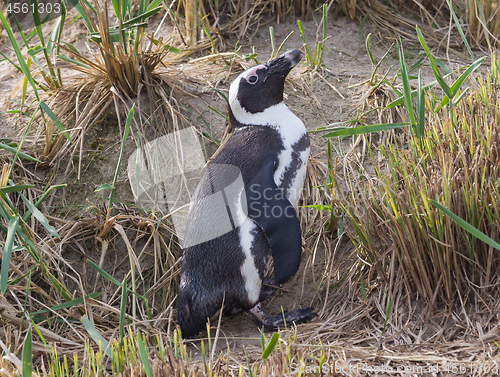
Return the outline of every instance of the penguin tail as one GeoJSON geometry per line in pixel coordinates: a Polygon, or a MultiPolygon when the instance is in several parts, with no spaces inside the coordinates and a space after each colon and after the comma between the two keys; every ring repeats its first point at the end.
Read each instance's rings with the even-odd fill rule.
{"type": "Polygon", "coordinates": [[[194,309],[193,304],[188,294],[180,290],[178,295],[177,302],[177,323],[181,329],[181,333],[183,338],[192,338],[205,329],[206,324],[207,320],[207,315],[205,315],[204,310],[198,310],[194,309]]]}

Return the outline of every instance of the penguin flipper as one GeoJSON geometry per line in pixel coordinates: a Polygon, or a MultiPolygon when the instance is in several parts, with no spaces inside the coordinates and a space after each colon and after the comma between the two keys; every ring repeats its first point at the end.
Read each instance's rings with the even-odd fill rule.
{"type": "Polygon", "coordinates": [[[260,171],[249,184],[245,187],[248,207],[248,216],[254,220],[264,231],[270,243],[272,256],[274,261],[274,271],[275,283],[279,285],[284,283],[292,278],[299,267],[302,247],[300,224],[294,207],[287,198],[283,189],[278,187],[274,180],[274,172],[275,158],[268,158],[260,171]]]}

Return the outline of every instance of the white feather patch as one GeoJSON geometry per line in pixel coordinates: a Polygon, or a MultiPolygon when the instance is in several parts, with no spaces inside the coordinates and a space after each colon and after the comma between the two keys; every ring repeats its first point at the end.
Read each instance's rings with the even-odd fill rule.
{"type": "Polygon", "coordinates": [[[251,252],[254,239],[254,235],[252,233],[256,227],[255,222],[246,215],[242,208],[241,195],[245,195],[243,190],[237,202],[237,214],[239,226],[240,245],[245,256],[245,259],[241,267],[241,273],[245,283],[245,288],[247,292],[250,303],[254,303],[258,302],[262,282],[258,271],[255,265],[254,257],[251,252]]]}
{"type": "Polygon", "coordinates": [[[300,160],[302,161],[302,165],[297,169],[296,175],[288,191],[288,198],[290,202],[294,207],[297,211],[298,202],[300,198],[306,174],[308,157],[309,157],[310,148],[308,148],[300,153],[300,160]]]}

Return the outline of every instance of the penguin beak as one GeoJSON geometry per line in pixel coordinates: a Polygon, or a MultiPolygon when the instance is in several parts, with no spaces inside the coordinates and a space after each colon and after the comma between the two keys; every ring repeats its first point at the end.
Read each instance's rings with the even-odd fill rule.
{"type": "Polygon", "coordinates": [[[268,69],[268,73],[266,77],[271,75],[276,74],[280,75],[284,77],[290,72],[292,68],[296,66],[301,59],[304,54],[300,51],[296,49],[293,50],[289,50],[275,59],[270,61],[267,63],[268,69]]]}

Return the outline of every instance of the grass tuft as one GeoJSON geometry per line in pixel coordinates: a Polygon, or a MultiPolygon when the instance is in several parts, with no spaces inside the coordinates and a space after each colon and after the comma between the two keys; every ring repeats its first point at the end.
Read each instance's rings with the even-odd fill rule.
{"type": "Polygon", "coordinates": [[[500,296],[497,286],[500,257],[495,250],[474,236],[432,205],[434,200],[494,240],[500,240],[500,208],[498,204],[500,169],[500,146],[498,123],[500,100],[497,89],[489,84],[492,80],[490,75],[485,81],[477,78],[476,87],[450,110],[429,111],[431,100],[426,93],[425,100],[428,109],[425,135],[418,138],[409,136],[407,148],[396,145],[380,146],[386,166],[374,162],[377,180],[351,182],[359,190],[362,200],[354,200],[355,196],[345,196],[343,204],[353,226],[351,235],[361,256],[381,278],[392,302],[403,284],[404,290],[413,301],[419,296],[432,308],[445,305],[452,309],[459,303],[464,306],[478,298],[487,302],[491,299],[497,300],[500,296]]]}

